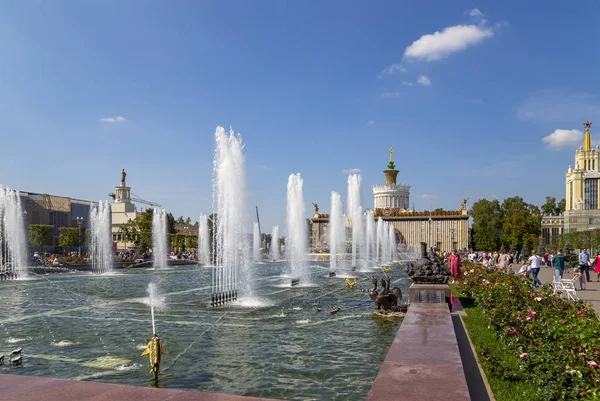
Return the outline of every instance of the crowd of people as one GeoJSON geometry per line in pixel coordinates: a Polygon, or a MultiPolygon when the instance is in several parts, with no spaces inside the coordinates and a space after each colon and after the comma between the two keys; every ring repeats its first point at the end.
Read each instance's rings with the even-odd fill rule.
{"type": "MultiPolygon", "coordinates": [[[[460,261],[461,257],[472,263],[479,263],[485,268],[500,269],[508,273],[514,273],[513,265],[518,264],[520,269],[515,273],[522,277],[532,278],[534,286],[541,287],[542,283],[539,277],[540,270],[543,266],[554,269],[556,279],[561,280],[571,267],[564,254],[562,249],[558,249],[556,253],[552,252],[546,253],[542,256],[538,255],[536,251],[532,250],[530,255],[521,255],[518,251],[510,253],[505,251],[481,252],[473,252],[460,254],[455,251],[450,254],[446,253],[440,254],[449,265],[452,278],[460,278],[460,261]]],[[[573,274],[579,284],[579,290],[586,290],[586,284],[591,281],[590,271],[597,274],[596,281],[600,281],[600,250],[592,257],[586,248],[576,255],[576,262],[572,263],[573,274]]]]}

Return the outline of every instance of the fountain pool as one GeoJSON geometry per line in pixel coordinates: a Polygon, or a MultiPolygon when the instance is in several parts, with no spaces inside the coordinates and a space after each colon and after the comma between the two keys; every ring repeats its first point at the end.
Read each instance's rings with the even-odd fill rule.
{"type": "MultiPolygon", "coordinates": [[[[329,264],[311,264],[310,269],[316,287],[290,287],[289,267],[281,263],[265,263],[254,267],[254,287],[259,298],[270,304],[259,308],[242,308],[234,302],[221,307],[210,307],[211,289],[211,269],[200,267],[171,268],[162,270],[136,269],[110,275],[82,273],[35,275],[28,281],[1,281],[2,307],[0,311],[0,353],[8,354],[14,348],[23,347],[23,363],[22,367],[0,366],[0,373],[31,375],[150,386],[154,383],[146,357],[140,356],[152,334],[152,328],[147,288],[153,281],[164,300],[164,307],[155,312],[156,330],[169,354],[163,357],[159,382],[161,387],[286,399],[331,399],[364,400],[398,329],[399,323],[379,320],[372,315],[373,304],[367,293],[359,291],[370,287],[370,280],[361,274],[357,288],[349,289],[341,278],[328,278],[329,264]],[[334,315],[329,312],[335,304],[342,309],[334,315]]],[[[396,274],[394,283],[407,293],[406,281],[396,274]]]]}

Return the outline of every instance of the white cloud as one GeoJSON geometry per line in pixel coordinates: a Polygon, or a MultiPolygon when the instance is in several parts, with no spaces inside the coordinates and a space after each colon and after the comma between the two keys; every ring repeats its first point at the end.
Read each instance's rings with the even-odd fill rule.
{"type": "Polygon", "coordinates": [[[431,86],[431,81],[427,76],[423,75],[422,75],[420,76],[419,76],[416,82],[421,85],[424,86],[431,86]]]}
{"type": "Polygon", "coordinates": [[[477,8],[475,8],[469,11],[469,16],[474,17],[483,18],[485,15],[477,8]]]}
{"type": "Polygon", "coordinates": [[[547,144],[548,147],[553,148],[557,150],[561,150],[565,147],[575,147],[583,143],[583,132],[579,130],[575,129],[570,130],[562,129],[557,129],[547,136],[542,139],[543,142],[547,144]]]}
{"type": "Polygon", "coordinates": [[[420,59],[428,61],[434,61],[443,59],[448,57],[452,54],[465,49],[469,46],[477,44],[487,38],[493,36],[492,30],[485,27],[473,25],[457,25],[445,28],[442,32],[438,31],[432,34],[428,34],[424,35],[407,47],[403,57],[407,59],[420,59]]]}
{"type": "Polygon", "coordinates": [[[367,124],[373,126],[371,125],[375,125],[375,121],[373,120],[369,120],[367,123],[367,124]]]}
{"type": "Polygon", "coordinates": [[[124,117],[118,116],[116,117],[112,117],[100,118],[100,121],[104,122],[113,123],[119,123],[127,121],[124,117]]]}
{"type": "Polygon", "coordinates": [[[402,81],[402,85],[408,86],[412,86],[414,85],[413,83],[408,81],[404,81],[403,83],[402,81]]]}
{"type": "Polygon", "coordinates": [[[407,71],[405,67],[404,67],[399,63],[395,63],[390,65],[383,70],[380,75],[389,75],[394,73],[398,71],[401,72],[405,72],[407,71]]]}
{"type": "Polygon", "coordinates": [[[381,97],[387,98],[392,97],[398,97],[400,94],[400,92],[394,91],[386,91],[388,92],[383,92],[381,95],[381,97]]]}
{"type": "Polygon", "coordinates": [[[340,172],[343,174],[359,174],[361,171],[361,169],[357,168],[352,168],[348,169],[345,169],[340,172]]]}

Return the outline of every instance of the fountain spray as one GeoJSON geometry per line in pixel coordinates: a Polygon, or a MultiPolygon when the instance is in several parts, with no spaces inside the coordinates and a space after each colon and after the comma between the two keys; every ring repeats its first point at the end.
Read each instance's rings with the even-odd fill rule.
{"type": "Polygon", "coordinates": [[[158,380],[158,376],[160,372],[161,354],[169,354],[162,346],[159,338],[156,333],[155,327],[154,306],[156,304],[160,305],[161,300],[158,296],[155,283],[149,283],[147,290],[149,296],[148,299],[151,311],[152,326],[153,334],[151,339],[146,348],[141,355],[142,356],[149,355],[149,362],[151,367],[150,372],[154,374],[155,380],[158,380]]]}

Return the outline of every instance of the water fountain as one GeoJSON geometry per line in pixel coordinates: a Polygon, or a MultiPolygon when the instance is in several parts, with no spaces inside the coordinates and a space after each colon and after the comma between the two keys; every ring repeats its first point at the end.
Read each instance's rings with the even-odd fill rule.
{"type": "Polygon", "coordinates": [[[366,223],[366,236],[365,259],[368,261],[376,257],[375,247],[376,243],[376,225],[373,213],[372,211],[368,211],[365,215],[366,223]]]}
{"type": "Polygon", "coordinates": [[[384,232],[384,223],[382,217],[380,216],[377,221],[376,230],[376,256],[375,261],[379,262],[383,260],[383,238],[385,233],[384,232]]]}
{"type": "Polygon", "coordinates": [[[388,243],[389,241],[390,253],[390,261],[394,261],[397,260],[397,248],[396,235],[394,227],[392,224],[388,224],[389,228],[388,230],[389,238],[388,243]]]}
{"type": "Polygon", "coordinates": [[[260,246],[261,240],[260,232],[259,223],[255,222],[254,224],[253,235],[253,262],[257,262],[261,260],[260,246]]]}
{"type": "Polygon", "coordinates": [[[340,194],[332,191],[331,198],[331,210],[328,234],[329,232],[330,262],[330,272],[337,272],[338,264],[341,258],[341,255],[345,253],[346,230],[344,220],[342,200],[340,194]]]}
{"type": "Polygon", "coordinates": [[[168,250],[167,239],[167,218],[165,210],[158,207],[153,211],[152,230],[153,256],[153,265],[155,269],[167,267],[167,254],[168,250]]]}
{"type": "Polygon", "coordinates": [[[97,206],[93,206],[90,211],[91,230],[91,249],[92,271],[97,274],[111,272],[113,263],[112,256],[111,227],[111,210],[108,201],[100,201],[97,206]]]}
{"type": "Polygon", "coordinates": [[[210,239],[209,236],[208,217],[202,213],[199,218],[198,246],[198,262],[202,264],[210,264],[210,247],[209,243],[210,239]]]}
{"type": "Polygon", "coordinates": [[[215,145],[213,179],[213,210],[216,217],[213,223],[215,235],[213,242],[213,252],[215,256],[215,265],[213,269],[212,286],[212,306],[219,305],[243,297],[249,298],[253,297],[253,281],[250,276],[249,246],[244,230],[246,218],[246,191],[245,160],[241,136],[235,136],[232,129],[227,135],[223,127],[218,126],[215,133],[215,145]]]}
{"type": "Polygon", "coordinates": [[[279,226],[273,226],[272,231],[271,243],[270,258],[273,261],[277,261],[280,259],[279,240],[279,226]]]}
{"type": "Polygon", "coordinates": [[[311,278],[306,259],[307,249],[307,228],[305,218],[305,204],[303,194],[303,181],[299,173],[289,175],[287,190],[287,229],[286,250],[287,258],[291,267],[292,285],[299,284],[305,285],[310,284],[311,278]]]}
{"type": "Polygon", "coordinates": [[[0,279],[13,278],[21,277],[25,274],[26,258],[26,251],[25,228],[23,218],[23,211],[19,192],[0,186],[0,279]]]}
{"type": "Polygon", "coordinates": [[[362,177],[357,174],[352,174],[348,176],[347,186],[348,190],[347,209],[347,215],[350,219],[351,223],[352,241],[352,267],[356,267],[358,258],[360,253],[365,253],[365,248],[363,216],[361,202],[361,193],[362,177]]]}

